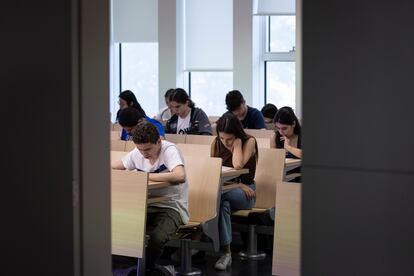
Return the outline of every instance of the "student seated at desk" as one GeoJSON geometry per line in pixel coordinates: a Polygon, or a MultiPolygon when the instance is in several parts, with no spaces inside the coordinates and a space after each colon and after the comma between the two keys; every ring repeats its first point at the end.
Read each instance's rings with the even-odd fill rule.
{"type": "Polygon", "coordinates": [[[237,117],[241,122],[243,128],[252,129],[265,129],[265,124],[264,119],[262,113],[258,109],[251,107],[247,105],[244,98],[240,91],[236,90],[231,90],[233,91],[228,92],[225,99],[226,104],[228,112],[225,113],[231,113],[237,117]]]}
{"type": "MultiPolygon", "coordinates": [[[[129,107],[132,108],[136,109],[147,121],[155,125],[158,129],[162,137],[163,135],[164,137],[164,128],[162,124],[158,121],[147,116],[146,115],[145,111],[143,110],[141,106],[138,102],[133,92],[129,90],[124,90],[126,91],[121,92],[119,96],[119,104],[120,108],[117,113],[117,120],[119,123],[119,117],[121,110],[123,110],[129,107]]],[[[126,131],[122,130],[121,136],[121,140],[128,140],[128,136],[126,131]]]]}
{"type": "Polygon", "coordinates": [[[223,166],[233,167],[237,169],[245,168],[249,169],[249,173],[240,176],[239,180],[240,184],[240,188],[234,189],[221,195],[221,201],[219,223],[220,244],[223,248],[224,253],[215,264],[216,270],[225,270],[230,266],[232,261],[230,244],[232,240],[231,213],[233,209],[250,209],[254,207],[255,203],[255,184],[254,180],[258,155],[258,147],[255,138],[246,134],[243,129],[241,123],[237,117],[230,113],[225,113],[217,122],[217,136],[213,142],[211,148],[211,157],[221,157],[223,160],[223,166]]]}
{"type": "Polygon", "coordinates": [[[164,96],[166,107],[162,108],[157,115],[154,116],[154,119],[159,121],[162,122],[167,122],[174,114],[171,109],[171,104],[170,106],[169,98],[174,91],[175,90],[171,88],[167,90],[164,96]]]}
{"type": "MultiPolygon", "coordinates": [[[[149,205],[147,209],[147,233],[150,237],[146,251],[146,267],[150,272],[160,268],[156,263],[162,253],[165,244],[175,233],[180,225],[187,223],[189,219],[188,206],[188,187],[185,176],[185,172],[183,159],[175,145],[167,141],[161,139],[158,131],[156,127],[150,123],[146,122],[141,122],[133,129],[133,138],[136,148],[120,160],[113,162],[112,169],[119,169],[136,170],[149,172],[149,181],[164,181],[172,183],[173,185],[163,188],[151,191],[151,194],[157,196],[171,196],[164,201],[149,205]]],[[[166,269],[173,271],[173,266],[167,266],[166,269]]]]}
{"type": "Polygon", "coordinates": [[[268,103],[262,107],[261,112],[264,118],[264,120],[266,124],[271,123],[273,123],[273,119],[278,110],[276,106],[274,104],[268,103]]]}
{"type": "MultiPolygon", "coordinates": [[[[286,151],[286,158],[295,158],[302,159],[301,138],[301,126],[298,119],[294,113],[293,109],[290,107],[283,107],[279,109],[274,118],[274,121],[276,130],[274,134],[270,137],[271,148],[284,148],[286,151]]],[[[296,173],[300,173],[300,167],[292,170],[287,174],[296,173]]],[[[300,182],[300,178],[298,177],[290,181],[300,182]]]]}
{"type": "Polygon", "coordinates": [[[301,141],[301,127],[299,122],[292,108],[287,106],[279,109],[274,118],[274,122],[276,130],[274,134],[271,137],[271,148],[284,148],[286,151],[286,158],[302,158],[301,141]]]}
{"type": "Polygon", "coordinates": [[[177,134],[185,134],[212,135],[212,128],[207,116],[203,110],[199,108],[195,107],[195,105],[191,100],[185,90],[181,88],[176,88],[170,96],[169,101],[172,111],[174,114],[171,118],[166,125],[166,133],[177,134]]]}
{"type": "MultiPolygon", "coordinates": [[[[130,107],[123,109],[119,112],[118,117],[118,122],[122,127],[123,128],[121,134],[121,140],[132,140],[132,131],[137,125],[139,123],[147,120],[137,109],[130,107]]],[[[159,132],[162,139],[165,135],[163,126],[158,122],[155,124],[151,121],[150,123],[157,127],[158,132],[159,132]]]]}

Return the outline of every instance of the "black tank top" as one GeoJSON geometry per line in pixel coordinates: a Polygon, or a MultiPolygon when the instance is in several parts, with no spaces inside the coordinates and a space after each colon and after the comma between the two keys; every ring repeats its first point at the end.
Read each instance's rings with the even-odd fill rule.
{"type": "MultiPolygon", "coordinates": [[[[227,149],[220,140],[219,138],[216,138],[214,142],[215,152],[215,156],[213,157],[221,157],[223,161],[223,163],[222,161],[223,166],[232,167],[234,167],[232,163],[232,152],[227,149]]],[[[250,158],[243,168],[249,169],[249,173],[247,174],[241,175],[239,178],[241,183],[249,185],[254,184],[254,180],[256,168],[256,157],[257,153],[254,153],[250,158]]],[[[243,144],[247,142],[247,140],[253,136],[248,136],[248,139],[246,139],[243,144]]]]}
{"type": "MultiPolygon", "coordinates": [[[[284,147],[284,141],[281,141],[280,138],[281,136],[278,131],[274,131],[276,132],[275,142],[276,144],[276,148],[280,148],[283,149],[284,147]]],[[[298,136],[297,142],[297,146],[295,146],[299,149],[301,149],[301,133],[300,133],[296,135],[298,136]]],[[[286,158],[290,158],[299,159],[299,158],[289,152],[286,151],[286,158]]]]}

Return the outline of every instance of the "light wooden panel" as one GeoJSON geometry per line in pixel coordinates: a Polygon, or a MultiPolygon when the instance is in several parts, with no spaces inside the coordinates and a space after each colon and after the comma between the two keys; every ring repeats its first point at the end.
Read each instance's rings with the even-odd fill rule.
{"type": "Polygon", "coordinates": [[[217,120],[221,117],[219,116],[208,116],[208,119],[211,124],[212,124],[216,122],[217,122],[217,120]]]}
{"type": "Polygon", "coordinates": [[[274,131],[265,129],[245,129],[245,132],[250,135],[255,137],[256,138],[270,138],[274,131]]]}
{"type": "Polygon", "coordinates": [[[110,135],[110,139],[113,140],[120,140],[121,138],[121,132],[119,131],[111,131],[110,135]]]}
{"type": "Polygon", "coordinates": [[[111,151],[110,154],[111,158],[111,162],[113,162],[119,160],[124,156],[127,154],[128,154],[128,152],[122,151],[111,151]]]}
{"type": "Polygon", "coordinates": [[[141,258],[143,257],[145,229],[147,194],[148,173],[134,171],[112,170],[111,173],[111,213],[112,235],[112,254],[141,258]]]}
{"type": "Polygon", "coordinates": [[[126,141],[125,147],[125,151],[128,152],[129,152],[136,148],[136,146],[133,141],[126,141]]]}
{"type": "Polygon", "coordinates": [[[277,187],[276,202],[276,213],[273,252],[272,275],[287,276],[300,276],[300,262],[301,226],[300,222],[301,214],[301,183],[279,182],[277,187]]]}
{"type": "Polygon", "coordinates": [[[270,148],[270,139],[268,138],[256,138],[256,143],[257,141],[258,148],[270,148]]]}
{"type": "Polygon", "coordinates": [[[183,156],[192,156],[205,157],[209,157],[210,155],[210,145],[189,144],[176,144],[177,147],[181,152],[183,156]]]}
{"type": "Polygon", "coordinates": [[[211,219],[217,216],[218,212],[217,207],[217,202],[220,191],[220,186],[221,168],[222,162],[221,158],[217,158],[193,156],[184,156],[185,167],[188,184],[188,190],[190,221],[195,222],[203,222],[211,219]]]}
{"type": "Polygon", "coordinates": [[[186,135],[176,134],[165,134],[165,140],[169,141],[176,144],[178,143],[182,143],[184,144],[186,140],[186,135]]]}
{"type": "Polygon", "coordinates": [[[126,142],[122,140],[111,140],[111,145],[110,143],[111,149],[111,151],[125,151],[125,146],[126,142]]]}
{"type": "Polygon", "coordinates": [[[215,124],[211,124],[212,128],[212,134],[213,136],[217,136],[217,125],[215,124]]]}
{"type": "Polygon", "coordinates": [[[115,131],[121,131],[122,129],[122,128],[118,123],[114,123],[113,126],[112,130],[115,131]]]}
{"type": "Polygon", "coordinates": [[[211,145],[212,141],[216,138],[216,136],[204,135],[187,135],[186,138],[185,143],[188,144],[198,144],[207,145],[211,145]]]}
{"type": "Polygon", "coordinates": [[[255,183],[256,181],[256,203],[255,208],[261,208],[266,209],[271,208],[275,206],[276,183],[283,180],[284,172],[285,153],[284,149],[271,149],[259,148],[259,159],[256,168],[255,183]]]}

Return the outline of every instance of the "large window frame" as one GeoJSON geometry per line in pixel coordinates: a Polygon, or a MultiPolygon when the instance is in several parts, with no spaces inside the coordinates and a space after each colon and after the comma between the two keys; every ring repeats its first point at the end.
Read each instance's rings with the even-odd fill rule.
{"type": "MultiPolygon", "coordinates": [[[[267,85],[268,81],[266,77],[267,68],[268,62],[294,62],[296,66],[296,44],[294,48],[288,52],[270,52],[270,26],[271,16],[260,16],[258,19],[258,25],[259,33],[258,37],[259,43],[258,47],[259,51],[259,86],[261,93],[259,93],[259,100],[257,104],[260,106],[262,106],[267,103],[267,85]]],[[[297,108],[297,100],[294,107],[297,108]]],[[[297,97],[296,92],[295,90],[295,97],[297,97]]]]}
{"type": "MultiPolygon", "coordinates": [[[[110,69],[110,77],[111,81],[110,85],[111,89],[110,96],[110,104],[111,120],[114,122],[116,119],[116,114],[119,108],[118,102],[118,98],[120,93],[129,87],[123,87],[122,78],[123,72],[122,70],[123,66],[122,61],[124,53],[124,46],[127,42],[123,43],[119,42],[115,42],[111,44],[110,55],[110,60],[111,64],[110,69]]],[[[144,99],[140,99],[138,95],[136,95],[141,105],[143,105],[144,110],[148,110],[147,106],[143,100],[144,99]]],[[[151,117],[156,114],[153,112],[158,112],[160,103],[157,104],[156,110],[148,113],[147,116],[151,117]]],[[[159,82],[158,80],[156,90],[157,92],[155,96],[158,100],[159,82]]],[[[159,78],[159,69],[157,72],[159,78]]],[[[132,91],[135,93],[137,91],[132,91]]]]}

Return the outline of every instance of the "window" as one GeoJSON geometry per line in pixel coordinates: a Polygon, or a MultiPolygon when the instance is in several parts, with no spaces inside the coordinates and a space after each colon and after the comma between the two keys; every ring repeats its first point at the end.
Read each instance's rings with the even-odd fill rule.
{"type": "Polygon", "coordinates": [[[268,103],[273,103],[279,108],[283,106],[291,106],[294,110],[296,107],[296,88],[295,81],[296,77],[295,64],[295,54],[296,19],[296,15],[274,15],[270,16],[262,16],[261,20],[262,43],[261,50],[261,78],[264,80],[262,86],[264,91],[263,104],[268,103]]]}
{"type": "Polygon", "coordinates": [[[158,43],[122,43],[120,46],[120,58],[121,62],[120,67],[120,78],[121,82],[120,86],[120,90],[131,90],[136,96],[138,101],[149,117],[151,117],[158,113],[158,93],[158,43]]]}
{"type": "Polygon", "coordinates": [[[279,108],[285,106],[290,106],[295,109],[295,62],[277,62],[269,61],[265,63],[266,69],[266,103],[271,103],[275,104],[279,108]]]}
{"type": "Polygon", "coordinates": [[[269,18],[268,37],[269,35],[268,52],[285,52],[294,51],[295,47],[295,16],[271,16],[269,18]]]}
{"type": "Polygon", "coordinates": [[[233,72],[190,72],[189,76],[190,82],[190,95],[191,99],[195,102],[196,106],[201,108],[209,116],[220,116],[226,111],[225,100],[225,95],[232,89],[233,85],[233,72]]]}

